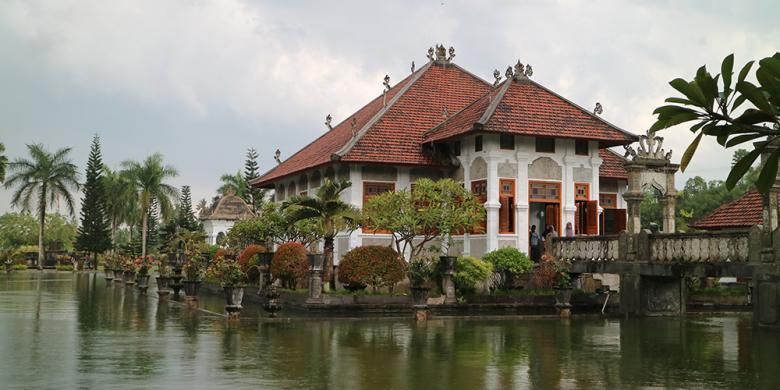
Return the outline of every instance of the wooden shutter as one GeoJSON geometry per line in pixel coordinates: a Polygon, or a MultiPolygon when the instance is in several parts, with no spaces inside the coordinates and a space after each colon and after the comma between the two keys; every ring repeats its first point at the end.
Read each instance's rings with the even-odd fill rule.
{"type": "MultiPolygon", "coordinates": [[[[378,195],[385,192],[391,192],[395,190],[395,183],[368,182],[364,182],[363,193],[363,205],[367,204],[370,199],[374,196],[378,195]]],[[[379,229],[375,229],[368,224],[365,224],[362,228],[362,232],[369,234],[388,234],[392,232],[384,230],[379,229]]]]}
{"type": "MultiPolygon", "coordinates": [[[[487,199],[487,180],[480,180],[476,181],[471,181],[471,191],[474,196],[480,204],[486,203],[487,199]]],[[[488,210],[484,209],[484,219],[479,225],[474,227],[471,231],[472,234],[482,234],[486,233],[487,221],[487,211],[488,210]]]]}
{"type": "Polygon", "coordinates": [[[598,201],[588,201],[586,206],[587,212],[586,234],[593,235],[598,235],[598,201]]]}
{"type": "Polygon", "coordinates": [[[627,224],[627,216],[626,209],[614,209],[614,220],[616,234],[626,230],[627,224]]]}

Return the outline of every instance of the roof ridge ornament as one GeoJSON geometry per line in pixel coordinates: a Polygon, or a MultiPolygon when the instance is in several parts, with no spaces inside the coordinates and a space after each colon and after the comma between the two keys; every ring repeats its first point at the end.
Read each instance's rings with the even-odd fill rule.
{"type": "Polygon", "coordinates": [[[662,148],[664,137],[657,137],[654,132],[647,131],[647,134],[639,135],[638,147],[636,150],[630,145],[624,145],[625,152],[624,157],[628,159],[629,155],[633,161],[638,158],[645,159],[662,160],[671,161],[672,153],[671,149],[667,152],[662,148]]]}
{"type": "Polygon", "coordinates": [[[435,47],[430,47],[427,53],[427,57],[429,61],[434,62],[441,65],[445,65],[451,63],[453,58],[456,56],[454,47],[450,46],[447,50],[443,44],[436,44],[435,47]]]}
{"type": "Polygon", "coordinates": [[[603,108],[600,102],[596,102],[595,107],[593,111],[594,115],[601,115],[603,112],[603,108]]]}
{"type": "Polygon", "coordinates": [[[507,70],[507,78],[510,78],[510,70],[512,73],[512,77],[516,80],[520,80],[527,79],[533,75],[533,67],[529,64],[524,64],[518,59],[517,63],[513,67],[509,66],[507,70]]]}
{"type": "Polygon", "coordinates": [[[497,69],[495,69],[493,73],[494,80],[493,87],[497,87],[500,82],[502,78],[500,71],[497,69]]]}
{"type": "Polygon", "coordinates": [[[413,60],[411,63],[411,73],[414,73],[415,71],[415,63],[413,60]]]}
{"type": "Polygon", "coordinates": [[[279,149],[278,148],[275,152],[274,156],[274,160],[278,163],[276,164],[281,164],[281,160],[280,157],[281,153],[279,149]]]}
{"type": "Polygon", "coordinates": [[[332,118],[331,114],[328,114],[325,119],[325,125],[329,131],[333,129],[331,122],[332,122],[332,118]]]}
{"type": "Polygon", "coordinates": [[[356,118],[353,116],[351,120],[351,131],[353,139],[356,136],[357,132],[356,122],[356,118]]]}
{"type": "Polygon", "coordinates": [[[384,85],[383,94],[383,106],[387,106],[387,101],[386,96],[387,98],[387,93],[390,89],[390,79],[389,75],[386,74],[383,80],[383,87],[384,85]]]}

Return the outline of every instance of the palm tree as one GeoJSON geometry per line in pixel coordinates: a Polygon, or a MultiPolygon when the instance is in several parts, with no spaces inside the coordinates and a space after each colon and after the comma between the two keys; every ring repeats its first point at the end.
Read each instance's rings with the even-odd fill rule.
{"type": "Polygon", "coordinates": [[[3,153],[5,151],[5,147],[3,143],[0,143],[0,183],[2,183],[5,179],[6,171],[6,167],[8,163],[8,159],[7,158],[3,153]]]}
{"type": "Polygon", "coordinates": [[[106,213],[109,219],[111,227],[111,239],[113,244],[116,245],[116,231],[122,223],[130,223],[131,215],[136,204],[134,188],[126,177],[118,172],[104,166],[103,184],[106,192],[106,213]]]}
{"type": "Polygon", "coordinates": [[[207,202],[205,198],[202,198],[198,203],[196,207],[199,216],[205,216],[208,212],[208,206],[207,202]]]}
{"type": "Polygon", "coordinates": [[[35,196],[39,222],[38,243],[38,268],[42,269],[44,257],[44,234],[46,210],[47,204],[54,206],[60,198],[64,200],[70,214],[74,216],[74,203],[70,192],[79,189],[77,166],[68,159],[71,148],[64,148],[51,153],[39,144],[27,145],[31,159],[20,158],[13,161],[7,166],[12,174],[4,184],[5,188],[18,187],[12,196],[12,206],[20,207],[25,211],[30,210],[33,197],[35,196]]]}
{"type": "Polygon", "coordinates": [[[225,174],[220,177],[220,180],[222,184],[217,190],[220,196],[225,196],[232,192],[243,199],[247,200],[249,187],[245,179],[240,171],[233,175],[229,174],[225,174]]]}
{"type": "Polygon", "coordinates": [[[358,226],[360,211],[356,208],[340,199],[341,193],[351,186],[351,182],[344,180],[335,183],[326,177],[322,186],[318,189],[315,197],[296,195],[284,202],[282,207],[287,213],[292,222],[307,219],[313,219],[319,226],[319,234],[323,241],[323,252],[325,260],[325,278],[334,288],[335,284],[333,277],[333,256],[335,235],[342,231],[352,231],[358,226]]]}
{"type": "Polygon", "coordinates": [[[149,211],[155,201],[157,202],[164,219],[171,218],[173,211],[173,199],[178,198],[178,190],[164,181],[178,175],[177,170],[169,165],[163,165],[163,155],[156,153],[146,158],[142,163],[134,161],[126,161],[122,163],[124,170],[122,174],[126,177],[134,191],[139,213],[141,217],[141,255],[145,258],[147,240],[149,211]]]}

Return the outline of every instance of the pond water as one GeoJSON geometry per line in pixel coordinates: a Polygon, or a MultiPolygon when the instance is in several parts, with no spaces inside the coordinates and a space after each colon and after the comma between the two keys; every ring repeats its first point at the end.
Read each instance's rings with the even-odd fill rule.
{"type": "Polygon", "coordinates": [[[435,319],[421,325],[406,319],[358,319],[288,318],[269,320],[258,306],[248,306],[240,323],[228,325],[223,317],[207,311],[220,312],[222,301],[216,297],[203,300],[204,311],[188,309],[176,301],[160,302],[153,291],[147,296],[93,274],[22,272],[0,277],[0,388],[162,388],[297,388],[371,389],[594,388],[780,388],[780,331],[754,328],[749,316],[720,316],[627,320],[578,317],[569,321],[546,319],[435,319]]]}

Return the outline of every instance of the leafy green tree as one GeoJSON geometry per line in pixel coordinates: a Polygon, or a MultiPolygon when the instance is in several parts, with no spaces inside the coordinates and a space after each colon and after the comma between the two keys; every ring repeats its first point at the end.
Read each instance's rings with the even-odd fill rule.
{"type": "Polygon", "coordinates": [[[725,182],[727,189],[733,189],[763,152],[770,152],[763,164],[755,183],[760,192],[765,193],[776,180],[780,148],[775,148],[780,137],[780,52],[760,60],[755,75],[758,85],[746,80],[755,61],[749,62],[743,66],[732,86],[734,58],[733,54],[724,58],[721,65],[721,73],[713,77],[704,66],[699,68],[693,80],[689,81],[679,78],[671,80],[670,85],[685,97],[667,97],[666,102],[671,104],[658,107],[654,112],[658,118],[649,131],[656,131],[687,122],[695,122],[690,128],[691,132],[698,133],[681,158],[681,168],[683,172],[690,162],[703,136],[715,137],[721,146],[730,147],[760,141],[734,164],[725,182]]]}
{"type": "Polygon", "coordinates": [[[319,236],[319,227],[314,219],[304,219],[296,221],[292,221],[287,213],[276,203],[267,202],[263,204],[259,217],[238,221],[234,225],[228,232],[228,245],[235,248],[243,248],[251,244],[263,245],[270,248],[274,244],[282,244],[288,242],[298,242],[307,247],[317,241],[319,236]]]}
{"type": "Polygon", "coordinates": [[[415,183],[415,189],[411,191],[386,192],[371,198],[363,207],[364,230],[369,226],[373,229],[388,231],[392,233],[397,252],[408,256],[407,260],[411,262],[426,249],[429,244],[436,239],[443,238],[445,243],[449,241],[452,234],[469,230],[479,225],[484,218],[484,208],[475,198],[458,183],[451,179],[434,180],[422,179],[415,183]]]}
{"type": "Polygon", "coordinates": [[[12,250],[24,245],[35,245],[37,242],[38,224],[35,217],[25,211],[21,213],[7,213],[0,216],[0,249],[5,250],[12,250]]]}
{"type": "Polygon", "coordinates": [[[248,186],[247,195],[249,195],[245,199],[255,213],[262,208],[262,207],[267,191],[266,189],[256,188],[252,187],[251,182],[259,176],[259,165],[257,161],[258,157],[257,151],[253,148],[247,150],[244,172],[244,179],[248,186]]]}
{"type": "Polygon", "coordinates": [[[71,191],[79,188],[77,167],[69,159],[70,148],[60,149],[53,153],[49,152],[40,144],[26,145],[31,158],[19,158],[9,164],[9,170],[12,174],[4,184],[5,188],[18,187],[12,196],[12,205],[20,207],[24,210],[30,210],[34,198],[37,209],[39,225],[38,251],[38,267],[42,269],[44,257],[44,236],[47,205],[55,205],[59,199],[63,199],[70,214],[74,215],[74,204],[71,191]]]}
{"type": "Polygon", "coordinates": [[[182,186],[177,209],[176,224],[180,227],[190,231],[202,230],[202,225],[194,215],[193,211],[190,186],[182,186]]]}
{"type": "Polygon", "coordinates": [[[206,216],[208,213],[208,204],[205,198],[202,198],[198,203],[196,207],[199,216],[206,216]]]}
{"type": "Polygon", "coordinates": [[[114,247],[118,246],[119,241],[116,236],[118,228],[124,223],[133,225],[135,210],[137,203],[135,191],[128,178],[123,175],[119,172],[113,171],[104,165],[102,181],[105,192],[105,211],[109,222],[111,234],[111,241],[114,247]]]}
{"type": "Polygon", "coordinates": [[[2,183],[5,179],[6,172],[6,168],[8,163],[8,159],[5,155],[4,153],[5,151],[5,147],[3,143],[0,143],[0,183],[2,183]]]}
{"type": "Polygon", "coordinates": [[[86,252],[92,253],[96,263],[98,254],[111,248],[110,224],[106,214],[106,194],[102,176],[103,164],[99,138],[96,134],[93,139],[86,169],[86,181],[82,187],[84,194],[81,205],[81,223],[76,242],[76,248],[86,252]]]}
{"type": "Polygon", "coordinates": [[[124,170],[123,174],[127,177],[135,191],[141,218],[141,256],[147,256],[147,238],[149,223],[149,213],[154,201],[158,204],[164,220],[170,218],[173,210],[172,201],[178,194],[176,189],[164,181],[178,175],[176,169],[169,165],[163,165],[163,158],[161,154],[152,154],[141,163],[134,161],[126,161],[122,163],[124,170]]]}
{"type": "Polygon", "coordinates": [[[245,200],[247,199],[248,190],[248,186],[246,181],[240,171],[235,174],[223,174],[220,178],[222,185],[217,189],[217,193],[221,196],[225,196],[231,193],[245,200]]]}
{"type": "Polygon", "coordinates": [[[322,186],[318,189],[315,197],[296,195],[284,202],[282,207],[287,213],[290,221],[297,221],[308,220],[314,222],[317,227],[316,232],[316,239],[323,239],[323,251],[325,263],[325,280],[329,280],[332,288],[335,284],[333,276],[333,253],[335,236],[342,231],[350,232],[357,228],[360,218],[360,212],[353,206],[343,201],[340,196],[352,184],[346,180],[334,182],[326,177],[322,186]]]}
{"type": "Polygon", "coordinates": [[[44,245],[48,248],[59,248],[66,251],[71,251],[74,249],[74,245],[78,232],[78,226],[75,218],[69,220],[57,213],[46,215],[45,238],[44,245]]]}

